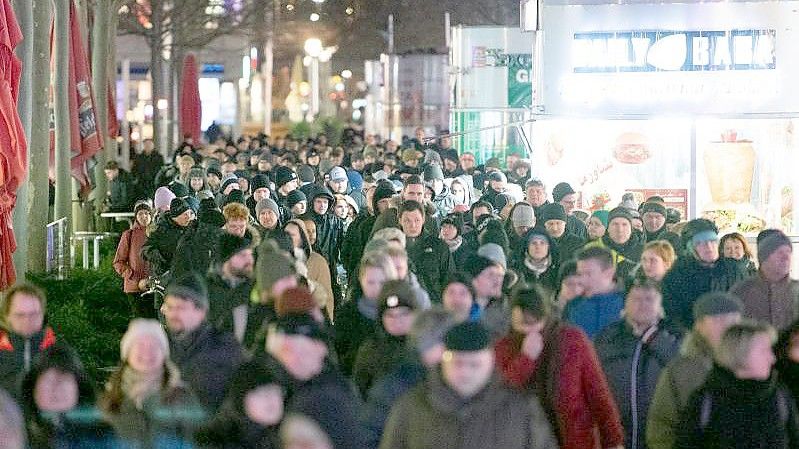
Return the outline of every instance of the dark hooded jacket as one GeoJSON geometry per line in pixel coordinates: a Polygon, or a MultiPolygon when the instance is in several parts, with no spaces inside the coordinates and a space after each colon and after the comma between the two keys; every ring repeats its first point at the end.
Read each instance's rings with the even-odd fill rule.
{"type": "Polygon", "coordinates": [[[674,449],[780,449],[799,448],[799,425],[795,401],[788,391],[777,383],[774,377],[767,380],[739,379],[728,369],[715,365],[703,387],[693,394],[678,426],[674,449]]]}
{"type": "Polygon", "coordinates": [[[202,275],[207,273],[216,256],[219,238],[225,232],[221,227],[225,222],[220,213],[221,223],[217,220],[212,222],[197,222],[196,226],[189,228],[183,235],[178,243],[172,266],[172,273],[175,279],[182,277],[192,272],[202,275]]]}
{"type": "Polygon", "coordinates": [[[179,226],[171,219],[167,213],[159,218],[155,229],[148,238],[142,249],[143,258],[150,264],[152,274],[160,276],[171,269],[179,242],[182,237],[188,228],[179,226]]]}
{"type": "Polygon", "coordinates": [[[560,285],[560,280],[559,273],[561,264],[558,250],[556,245],[547,233],[536,230],[528,233],[518,244],[514,249],[511,256],[510,267],[519,277],[519,281],[524,282],[529,285],[540,285],[549,292],[554,294],[558,289],[560,285]],[[539,273],[532,268],[528,259],[528,243],[530,238],[533,234],[542,235],[546,238],[549,243],[549,264],[545,271],[539,273]]]}
{"type": "Polygon", "coordinates": [[[54,330],[45,324],[42,330],[27,338],[14,333],[7,329],[0,328],[0,387],[13,395],[19,394],[19,381],[24,374],[31,369],[32,363],[36,355],[56,344],[57,340],[54,330]]]}
{"type": "MultiPolygon", "coordinates": [[[[358,351],[363,342],[372,337],[377,331],[377,327],[376,318],[367,317],[359,308],[359,302],[365,302],[365,299],[352,299],[341,306],[336,315],[334,344],[342,372],[346,375],[351,375],[358,351]]],[[[375,315],[377,306],[375,304],[374,309],[375,315]]]]}
{"type": "Polygon", "coordinates": [[[353,379],[362,396],[366,396],[372,385],[398,366],[404,356],[406,347],[406,338],[390,335],[383,327],[381,322],[380,329],[371,337],[361,344],[356,356],[353,371],[353,379]]]}
{"type": "Polygon", "coordinates": [[[310,218],[315,222],[317,229],[317,237],[313,249],[325,258],[331,268],[331,275],[339,259],[340,247],[344,239],[344,224],[342,220],[333,214],[333,207],[335,203],[335,198],[327,187],[314,185],[308,196],[308,211],[306,216],[310,218]],[[328,210],[324,215],[320,215],[315,212],[313,206],[315,198],[323,197],[329,200],[330,204],[328,210]]]}
{"type": "Polygon", "coordinates": [[[171,357],[183,374],[184,379],[196,394],[199,401],[210,413],[215,412],[222,403],[227,385],[233,374],[244,359],[242,349],[231,333],[220,332],[206,322],[197,329],[186,335],[176,336],[170,332],[170,347],[171,357]]]}
{"type": "Polygon", "coordinates": [[[448,246],[439,238],[423,231],[421,235],[415,239],[407,238],[406,248],[412,271],[416,274],[422,286],[428,293],[433,303],[440,303],[443,290],[450,275],[454,270],[451,253],[448,246]]]}

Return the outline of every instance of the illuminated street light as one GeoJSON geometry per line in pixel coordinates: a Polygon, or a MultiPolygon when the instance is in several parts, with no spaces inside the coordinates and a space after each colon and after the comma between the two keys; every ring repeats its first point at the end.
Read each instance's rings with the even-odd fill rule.
{"type": "Polygon", "coordinates": [[[345,11],[345,12],[347,15],[351,15],[354,14],[355,11],[353,7],[347,7],[345,11]]]}
{"type": "Polygon", "coordinates": [[[315,3],[320,4],[325,2],[325,0],[311,0],[315,3]]]}
{"type": "Polygon", "coordinates": [[[352,76],[353,75],[351,70],[347,69],[346,69],[341,72],[341,77],[345,79],[350,79],[352,76]]]}
{"type": "Polygon", "coordinates": [[[289,11],[293,11],[295,8],[296,7],[292,4],[288,4],[287,3],[286,8],[289,11]]]}
{"type": "Polygon", "coordinates": [[[323,45],[320,39],[316,38],[310,38],[305,41],[304,46],[304,50],[306,54],[314,58],[319,57],[323,50],[323,45]]]}
{"type": "Polygon", "coordinates": [[[312,22],[316,22],[320,20],[320,15],[317,13],[312,13],[310,16],[310,21],[312,22]]]}

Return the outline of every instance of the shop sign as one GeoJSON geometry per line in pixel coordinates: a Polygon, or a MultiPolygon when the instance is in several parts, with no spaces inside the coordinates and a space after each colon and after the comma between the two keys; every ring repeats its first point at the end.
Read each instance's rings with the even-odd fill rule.
{"type": "Polygon", "coordinates": [[[476,68],[487,67],[507,67],[507,88],[508,108],[520,108],[529,107],[532,103],[532,83],[531,79],[532,67],[532,54],[512,53],[506,53],[501,49],[495,49],[477,46],[472,48],[472,67],[476,68]]]}
{"type": "Polygon", "coordinates": [[[670,71],[675,72],[761,70],[776,70],[776,31],[772,29],[739,29],[733,30],[671,31],[655,30],[606,32],[581,32],[573,34],[573,73],[648,72],[670,71]]]}
{"type": "Polygon", "coordinates": [[[663,205],[667,208],[672,208],[677,210],[681,213],[681,217],[684,219],[688,217],[687,213],[688,209],[688,189],[628,189],[627,192],[632,192],[635,196],[636,202],[640,203],[644,202],[647,198],[654,196],[660,196],[664,201],[663,205]]]}

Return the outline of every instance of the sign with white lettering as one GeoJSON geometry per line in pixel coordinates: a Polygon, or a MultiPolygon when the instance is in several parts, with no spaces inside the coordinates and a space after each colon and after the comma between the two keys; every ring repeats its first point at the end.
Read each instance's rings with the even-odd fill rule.
{"type": "Polygon", "coordinates": [[[575,33],[573,40],[574,55],[573,59],[574,73],[686,71],[763,70],[774,70],[776,66],[776,31],[772,29],[759,30],[702,31],[640,31],[575,33]]]}

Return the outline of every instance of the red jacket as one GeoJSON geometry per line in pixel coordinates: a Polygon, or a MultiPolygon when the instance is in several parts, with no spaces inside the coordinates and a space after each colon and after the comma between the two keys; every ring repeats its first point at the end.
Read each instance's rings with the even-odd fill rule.
{"type": "MultiPolygon", "coordinates": [[[[560,377],[555,387],[556,395],[553,406],[557,421],[558,438],[561,449],[582,449],[609,448],[624,445],[624,433],[619,414],[597,356],[591,343],[582,331],[575,327],[563,324],[557,336],[559,346],[557,368],[560,377]]],[[[507,336],[496,344],[496,358],[499,371],[509,384],[516,387],[527,387],[531,386],[538,363],[521,353],[512,336],[507,336]]],[[[545,347],[551,343],[544,341],[545,347]]]]}
{"type": "Polygon", "coordinates": [[[142,257],[142,247],[147,240],[146,229],[138,224],[132,228],[125,231],[122,235],[118,246],[113,265],[117,273],[123,277],[124,281],[124,293],[136,293],[140,291],[138,287],[138,282],[143,279],[147,278],[149,274],[149,267],[146,261],[142,257]]]}

